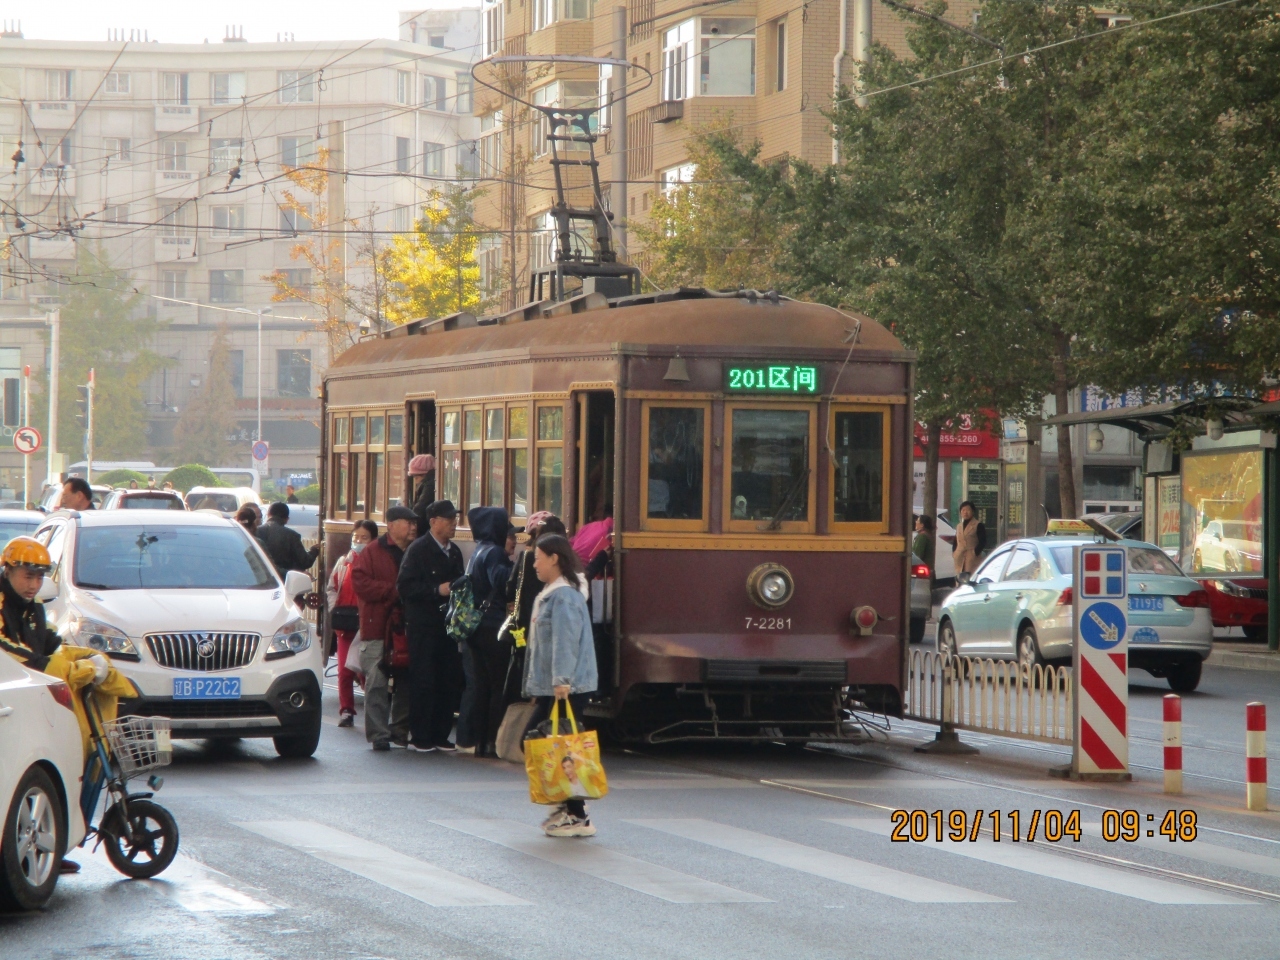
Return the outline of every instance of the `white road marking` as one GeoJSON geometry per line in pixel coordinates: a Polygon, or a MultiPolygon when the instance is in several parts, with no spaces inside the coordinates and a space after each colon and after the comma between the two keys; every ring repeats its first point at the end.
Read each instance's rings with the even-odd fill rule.
{"type": "Polygon", "coordinates": [[[529,906],[528,901],[377,844],[312,821],[260,821],[236,823],[239,827],[302,852],[432,906],[443,907],[470,906],[529,906]]]}
{"type": "Polygon", "coordinates": [[[1012,902],[1002,898],[830,852],[779,838],[702,819],[633,819],[628,822],[815,876],[915,903],[1003,903],[1012,902]]]}
{"type": "Polygon", "coordinates": [[[508,820],[436,820],[436,824],[489,841],[538,859],[579,872],[673,903],[767,903],[771,900],[634,858],[589,841],[559,839],[542,836],[532,826],[508,820]]]}
{"type": "MultiPolygon", "coordinates": [[[[917,845],[1031,874],[1072,883],[1110,893],[1159,904],[1213,905],[1256,905],[1254,901],[1051,853],[1042,844],[1014,843],[1007,840],[996,842],[986,835],[974,842],[946,840],[942,843],[928,842],[917,845]]],[[[889,838],[893,827],[887,820],[865,819],[829,819],[830,823],[871,833],[889,838]]]]}
{"type": "MultiPolygon", "coordinates": [[[[180,853],[169,867],[155,879],[134,881],[130,884],[147,888],[169,899],[190,912],[201,913],[255,915],[268,915],[284,908],[284,904],[260,900],[236,888],[231,878],[199,861],[180,853]]],[[[95,854],[86,856],[79,852],[72,854],[72,858],[82,863],[86,875],[97,880],[125,882],[125,878],[111,867],[102,849],[95,854]]]]}
{"type": "MultiPolygon", "coordinates": [[[[1224,846],[1207,843],[1199,839],[1192,842],[1170,841],[1165,837],[1159,835],[1155,838],[1141,837],[1135,844],[1144,848],[1267,876],[1280,878],[1280,859],[1249,853],[1224,846]]],[[[1090,836],[1101,837],[1101,823],[1084,823],[1083,830],[1090,836]]],[[[1120,846],[1130,845],[1121,842],[1120,846]]]]}

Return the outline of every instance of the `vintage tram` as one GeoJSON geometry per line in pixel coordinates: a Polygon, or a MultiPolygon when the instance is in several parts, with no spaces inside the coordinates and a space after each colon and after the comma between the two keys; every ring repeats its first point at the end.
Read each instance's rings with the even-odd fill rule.
{"type": "MultiPolygon", "coordinates": [[[[614,558],[605,580],[592,585],[601,681],[591,712],[618,737],[656,742],[697,737],[804,741],[844,735],[843,711],[850,698],[891,714],[900,712],[908,627],[913,358],[889,331],[869,318],[769,294],[683,289],[611,299],[595,291],[482,319],[468,314],[415,322],[360,342],[338,358],[325,374],[322,490],[327,558],[346,550],[353,520],[381,517],[413,494],[404,467],[417,452],[436,455],[436,493],[460,507],[505,506],[517,528],[534,511],[551,510],[573,531],[607,516],[614,518],[614,558]]],[[[465,553],[469,536],[464,520],[458,536],[465,553]]]]}

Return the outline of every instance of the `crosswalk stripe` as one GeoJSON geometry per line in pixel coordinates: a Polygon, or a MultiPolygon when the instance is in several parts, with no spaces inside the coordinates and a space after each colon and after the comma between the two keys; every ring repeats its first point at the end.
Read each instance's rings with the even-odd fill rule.
{"type": "Polygon", "coordinates": [[[593,842],[571,842],[539,835],[529,825],[505,820],[438,820],[433,823],[498,844],[511,850],[673,903],[769,903],[767,899],[631,857],[593,842]]]}
{"type": "MultiPolygon", "coordinates": [[[[1161,852],[1272,877],[1280,878],[1280,859],[1249,853],[1225,846],[1212,844],[1199,839],[1192,842],[1171,842],[1166,837],[1154,838],[1141,837],[1135,845],[1161,852]]],[[[1083,823],[1083,831],[1090,836],[1101,837],[1101,823],[1083,823]]]]}
{"type": "Polygon", "coordinates": [[[235,823],[241,828],[292,848],[432,906],[443,907],[468,906],[529,906],[528,901],[383,846],[312,821],[259,821],[235,823]]]}
{"type": "Polygon", "coordinates": [[[702,819],[633,819],[628,822],[812,875],[900,899],[918,903],[1003,903],[1012,901],[944,882],[917,876],[879,865],[763,834],[702,819]]]}
{"type": "MultiPolygon", "coordinates": [[[[277,902],[265,902],[235,888],[230,877],[185,854],[180,853],[157,879],[128,881],[130,888],[146,889],[162,896],[188,911],[196,913],[254,915],[270,915],[285,906],[277,902]]],[[[111,866],[103,848],[95,851],[76,852],[72,857],[82,864],[82,877],[93,882],[113,885],[124,883],[126,879],[111,866]]]]}
{"type": "MultiPolygon", "coordinates": [[[[1168,881],[1048,852],[1042,845],[1006,841],[997,842],[983,835],[977,842],[945,840],[941,843],[928,842],[918,845],[1031,874],[1058,880],[1152,903],[1192,905],[1252,905],[1255,901],[1168,881]]],[[[888,821],[872,819],[829,819],[830,823],[886,837],[891,837],[892,827],[888,821]]]]}

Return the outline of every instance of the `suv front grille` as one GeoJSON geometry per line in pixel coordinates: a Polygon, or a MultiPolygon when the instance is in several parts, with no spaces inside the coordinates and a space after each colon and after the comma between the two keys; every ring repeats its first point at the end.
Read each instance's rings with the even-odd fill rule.
{"type": "Polygon", "coordinates": [[[162,633],[146,635],[144,639],[152,656],[161,667],[200,672],[212,672],[244,667],[254,660],[260,640],[260,635],[237,633],[162,633]]]}

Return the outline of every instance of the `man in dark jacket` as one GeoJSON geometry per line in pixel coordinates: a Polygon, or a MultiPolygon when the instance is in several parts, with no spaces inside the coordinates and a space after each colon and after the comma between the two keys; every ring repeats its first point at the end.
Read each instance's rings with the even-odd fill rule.
{"type": "Polygon", "coordinates": [[[303,547],[300,533],[287,526],[289,507],[283,502],[275,502],[268,507],[267,522],[256,531],[256,535],[281,577],[293,570],[306,572],[313,566],[320,552],[319,544],[308,550],[303,547]]]}
{"type": "Polygon", "coordinates": [[[454,751],[449,737],[462,689],[462,668],[457,643],[447,636],[445,615],[452,583],[462,576],[464,567],[461,551],[452,539],[457,527],[457,511],[451,500],[434,501],[423,509],[429,528],[413,542],[406,551],[397,582],[398,592],[404,604],[410,655],[409,681],[411,749],[454,751]]]}
{"type": "Polygon", "coordinates": [[[407,685],[403,692],[396,690],[395,678],[386,665],[390,637],[388,627],[393,614],[400,605],[397,580],[405,549],[415,538],[416,517],[408,507],[394,506],[386,512],[387,532],[372,542],[351,561],[350,568],[359,611],[361,647],[361,667],[366,676],[365,693],[365,735],[375,751],[388,751],[392,742],[408,744],[409,691],[407,685]]]}
{"type": "Polygon", "coordinates": [[[507,512],[503,508],[481,507],[468,511],[468,521],[476,547],[468,566],[476,605],[483,611],[481,621],[474,634],[464,643],[462,652],[465,683],[458,727],[458,744],[460,748],[474,747],[477,756],[495,756],[494,745],[506,706],[503,694],[511,650],[510,643],[498,643],[498,632],[506,616],[505,595],[513,564],[504,549],[510,524],[507,512]]]}

